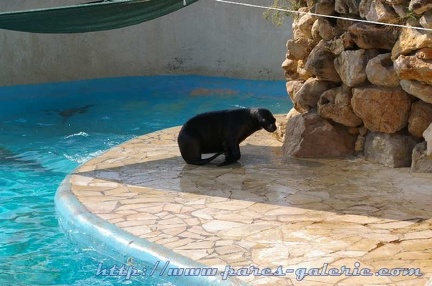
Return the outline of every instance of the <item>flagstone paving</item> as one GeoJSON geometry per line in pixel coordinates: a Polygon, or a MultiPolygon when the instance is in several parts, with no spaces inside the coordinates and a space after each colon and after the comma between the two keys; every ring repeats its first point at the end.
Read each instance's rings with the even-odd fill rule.
{"type": "Polygon", "coordinates": [[[253,285],[425,285],[432,276],[432,174],[411,174],[408,168],[393,169],[365,162],[361,159],[339,160],[306,160],[282,158],[281,143],[265,131],[258,131],[241,145],[242,157],[238,164],[217,168],[224,156],[205,166],[187,166],[180,156],[176,141],[179,128],[175,127],[136,138],[114,148],[78,168],[69,178],[72,192],[87,210],[110,223],[136,236],[158,244],[178,254],[223,271],[227,265],[235,269],[269,268],[274,272],[290,269],[285,276],[242,276],[236,278],[253,285]],[[371,276],[301,276],[304,271],[314,274],[318,268],[337,268],[341,271],[345,267],[364,274],[370,269],[371,276]],[[417,269],[421,276],[406,275],[401,268],[417,269]],[[381,268],[386,268],[388,273],[399,274],[394,276],[376,275],[381,268]]]}

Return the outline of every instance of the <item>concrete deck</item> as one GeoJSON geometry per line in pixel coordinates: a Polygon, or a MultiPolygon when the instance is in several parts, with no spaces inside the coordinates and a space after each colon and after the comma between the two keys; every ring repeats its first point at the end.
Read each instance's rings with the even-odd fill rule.
{"type": "Polygon", "coordinates": [[[316,160],[282,159],[281,144],[265,131],[257,132],[243,143],[241,163],[224,167],[214,166],[224,158],[218,158],[214,164],[199,167],[186,165],[179,154],[176,139],[179,128],[171,128],[131,140],[89,161],[74,171],[67,179],[68,191],[79,200],[85,210],[102,219],[109,225],[146,240],[199,263],[225,271],[227,264],[234,269],[270,268],[273,272],[283,270],[286,276],[239,276],[238,280],[256,285],[425,285],[432,278],[432,174],[411,174],[407,168],[392,169],[365,162],[361,159],[346,160],[316,160]],[[307,276],[298,282],[299,275],[313,268],[339,268],[344,266],[358,272],[371,270],[371,276],[307,276]],[[394,268],[418,268],[423,276],[405,275],[394,268]],[[379,276],[375,273],[384,268],[398,276],[379,276]]]}

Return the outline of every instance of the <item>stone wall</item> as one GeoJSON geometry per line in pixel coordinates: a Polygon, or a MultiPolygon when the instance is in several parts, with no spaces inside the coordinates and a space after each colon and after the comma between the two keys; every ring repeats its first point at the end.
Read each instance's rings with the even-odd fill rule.
{"type": "MultiPolygon", "coordinates": [[[[414,171],[431,171],[432,125],[432,32],[411,28],[404,28],[353,21],[313,16],[308,13],[294,17],[293,26],[293,38],[288,40],[286,59],[282,65],[287,81],[287,90],[293,102],[295,110],[290,112],[285,136],[284,151],[287,156],[306,157],[344,157],[362,154],[369,160],[393,167],[404,167],[411,166],[414,171]],[[412,158],[417,161],[412,163],[412,158]]],[[[432,1],[412,0],[317,0],[315,1],[302,1],[305,7],[301,7],[300,11],[375,21],[394,24],[405,24],[411,27],[432,28],[432,1]]]]}

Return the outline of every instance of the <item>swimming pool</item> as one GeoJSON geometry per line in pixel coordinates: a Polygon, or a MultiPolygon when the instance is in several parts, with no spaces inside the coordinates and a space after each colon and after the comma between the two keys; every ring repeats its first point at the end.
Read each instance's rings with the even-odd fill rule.
{"type": "MultiPolygon", "coordinates": [[[[284,113],[292,106],[285,92],[285,81],[255,81],[196,76],[152,76],[102,79],[60,83],[5,87],[0,87],[0,227],[0,285],[116,285],[121,284],[130,285],[137,281],[108,277],[95,277],[99,262],[108,265],[119,264],[113,259],[96,252],[92,246],[76,244],[60,228],[55,214],[54,195],[58,186],[67,174],[80,164],[114,146],[136,136],[183,123],[194,114],[210,110],[257,106],[269,108],[273,113],[284,113]]],[[[143,285],[175,285],[168,281],[146,280],[143,285]]]]}

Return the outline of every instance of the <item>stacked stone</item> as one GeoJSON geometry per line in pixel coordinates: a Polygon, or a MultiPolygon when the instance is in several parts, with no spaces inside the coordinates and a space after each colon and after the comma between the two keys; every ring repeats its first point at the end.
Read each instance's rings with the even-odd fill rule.
{"type": "MultiPolygon", "coordinates": [[[[284,142],[285,155],[299,157],[344,157],[363,153],[367,159],[393,167],[412,166],[413,171],[432,171],[432,32],[410,28],[404,28],[302,14],[293,18],[293,39],[288,40],[286,60],[282,64],[287,81],[287,90],[293,102],[295,111],[290,111],[284,142]]],[[[307,7],[301,7],[300,11],[387,23],[432,28],[432,1],[418,0],[318,0],[305,2],[307,7]]]]}

